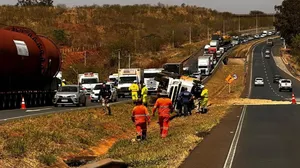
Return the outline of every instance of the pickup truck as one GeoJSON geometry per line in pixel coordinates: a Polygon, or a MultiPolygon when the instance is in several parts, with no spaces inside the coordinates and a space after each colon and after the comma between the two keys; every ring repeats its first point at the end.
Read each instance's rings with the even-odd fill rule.
{"type": "Polygon", "coordinates": [[[288,91],[292,92],[292,81],[289,79],[280,79],[279,82],[279,92],[281,92],[283,90],[290,90],[288,91]]]}

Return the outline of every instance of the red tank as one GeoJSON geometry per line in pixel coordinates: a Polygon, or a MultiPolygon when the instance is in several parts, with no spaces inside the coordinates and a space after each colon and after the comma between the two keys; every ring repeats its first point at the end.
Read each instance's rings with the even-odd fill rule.
{"type": "Polygon", "coordinates": [[[21,27],[8,27],[4,29],[0,29],[0,70],[1,86],[7,87],[11,87],[15,88],[14,85],[24,85],[20,88],[26,89],[26,83],[30,86],[34,87],[33,81],[39,83],[39,85],[43,85],[52,81],[53,77],[57,74],[61,67],[61,55],[59,50],[57,46],[49,39],[43,36],[40,36],[30,29],[21,27]]]}

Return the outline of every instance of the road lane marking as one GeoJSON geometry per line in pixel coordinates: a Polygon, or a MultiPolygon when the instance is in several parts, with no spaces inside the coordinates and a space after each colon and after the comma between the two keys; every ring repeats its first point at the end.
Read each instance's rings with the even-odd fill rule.
{"type": "Polygon", "coordinates": [[[232,165],[234,158],[240,135],[244,119],[247,107],[247,106],[246,104],[243,108],[243,110],[240,118],[234,135],[229,151],[225,162],[223,168],[231,168],[232,166],[232,165]]]}
{"type": "Polygon", "coordinates": [[[24,111],[27,113],[28,112],[37,112],[41,111],[50,110],[54,108],[42,108],[44,109],[38,109],[28,110],[24,111]]]}

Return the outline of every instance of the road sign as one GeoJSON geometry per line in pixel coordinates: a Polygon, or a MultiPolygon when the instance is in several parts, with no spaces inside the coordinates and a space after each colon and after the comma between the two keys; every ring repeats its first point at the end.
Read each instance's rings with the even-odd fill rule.
{"type": "Polygon", "coordinates": [[[233,79],[236,80],[238,78],[236,74],[233,74],[233,79]]]}
{"type": "Polygon", "coordinates": [[[229,82],[232,78],[232,76],[230,75],[228,75],[225,80],[229,83],[229,82]]]}

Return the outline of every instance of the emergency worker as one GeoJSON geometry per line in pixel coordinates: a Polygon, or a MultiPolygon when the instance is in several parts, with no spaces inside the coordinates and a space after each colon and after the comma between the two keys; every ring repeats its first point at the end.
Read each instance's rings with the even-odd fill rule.
{"type": "Polygon", "coordinates": [[[133,103],[137,103],[135,102],[139,99],[138,98],[139,87],[136,80],[135,79],[133,83],[129,88],[129,89],[131,92],[132,99],[133,103]]]}
{"type": "Polygon", "coordinates": [[[170,115],[173,111],[173,106],[172,101],[168,96],[168,94],[164,91],[163,91],[159,94],[159,98],[156,101],[156,102],[152,111],[152,115],[154,118],[156,110],[158,109],[159,120],[158,122],[160,126],[160,132],[161,138],[166,138],[168,133],[170,117],[170,115]]]}
{"type": "Polygon", "coordinates": [[[148,90],[147,86],[143,83],[142,85],[142,89],[141,93],[142,99],[143,104],[147,107],[147,102],[148,90]]]}
{"type": "Polygon", "coordinates": [[[194,81],[193,86],[191,92],[193,96],[194,101],[194,105],[196,109],[196,112],[199,113],[200,113],[200,108],[201,98],[201,94],[202,90],[201,85],[200,83],[194,81]]]}
{"type": "Polygon", "coordinates": [[[107,88],[105,83],[103,83],[102,87],[100,89],[98,100],[100,102],[101,102],[103,107],[106,108],[107,112],[108,110],[108,115],[111,115],[111,109],[109,104],[109,100],[111,96],[111,90],[110,92],[109,88],[107,88]]]}
{"type": "Polygon", "coordinates": [[[135,124],[137,133],[137,139],[138,141],[147,139],[146,138],[147,130],[147,123],[149,126],[150,122],[150,118],[147,107],[143,105],[143,103],[141,99],[138,99],[136,103],[136,105],[133,109],[132,114],[132,120],[135,124]]]}
{"type": "Polygon", "coordinates": [[[184,116],[191,115],[191,103],[193,96],[191,93],[192,92],[187,91],[187,88],[183,87],[182,89],[183,89],[181,93],[179,95],[177,100],[181,103],[184,110],[184,116]]]}
{"type": "Polygon", "coordinates": [[[206,113],[207,111],[208,97],[208,89],[206,89],[206,88],[203,84],[202,86],[201,101],[201,113],[206,113]]]}

